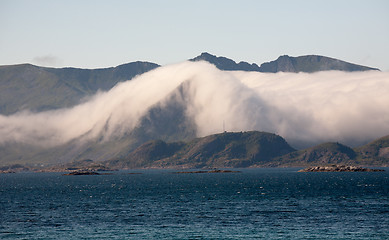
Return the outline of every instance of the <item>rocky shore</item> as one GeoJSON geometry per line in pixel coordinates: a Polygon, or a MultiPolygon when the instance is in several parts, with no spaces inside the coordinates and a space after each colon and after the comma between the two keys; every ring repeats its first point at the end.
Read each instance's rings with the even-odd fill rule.
{"type": "Polygon", "coordinates": [[[311,167],[300,170],[298,171],[301,172],[381,172],[386,170],[378,169],[374,169],[364,168],[356,166],[336,165],[332,165],[328,166],[321,166],[311,167]]]}

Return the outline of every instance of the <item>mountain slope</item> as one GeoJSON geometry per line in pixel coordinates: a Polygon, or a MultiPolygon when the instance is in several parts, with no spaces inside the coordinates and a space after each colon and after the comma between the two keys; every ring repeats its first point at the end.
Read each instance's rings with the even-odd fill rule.
{"type": "Polygon", "coordinates": [[[196,126],[193,120],[188,117],[186,113],[188,106],[184,104],[186,100],[186,94],[181,86],[171,93],[163,100],[152,106],[140,120],[134,129],[127,133],[119,137],[114,137],[110,139],[98,138],[93,140],[85,141],[81,139],[75,139],[63,145],[56,146],[51,148],[20,143],[12,143],[0,144],[0,166],[8,164],[17,163],[25,164],[26,163],[35,164],[39,163],[52,164],[68,162],[73,160],[92,159],[95,161],[101,161],[122,156],[127,154],[147,141],[158,139],[169,142],[180,141],[188,141],[196,137],[196,126]]]}
{"type": "Polygon", "coordinates": [[[233,167],[247,167],[259,163],[265,163],[278,156],[294,151],[284,139],[278,135],[262,132],[252,131],[250,132],[239,132],[237,133],[227,132],[194,139],[186,143],[179,142],[171,143],[166,143],[162,141],[153,141],[144,144],[130,153],[126,156],[105,162],[109,167],[130,168],[159,167],[192,168],[233,167]]]}
{"type": "Polygon", "coordinates": [[[121,65],[114,68],[96,69],[60,68],[61,69],[40,67],[29,64],[14,65],[8,66],[0,66],[0,114],[7,115],[23,110],[42,111],[73,106],[89,95],[95,94],[99,90],[108,90],[121,81],[129,80],[135,76],[156,68],[157,64],[145,62],[134,62],[121,65]]]}
{"type": "Polygon", "coordinates": [[[358,161],[364,164],[380,164],[384,163],[384,165],[389,166],[389,135],[388,135],[373,141],[363,146],[356,148],[355,149],[355,150],[358,155],[357,160],[358,158],[358,161]]]}

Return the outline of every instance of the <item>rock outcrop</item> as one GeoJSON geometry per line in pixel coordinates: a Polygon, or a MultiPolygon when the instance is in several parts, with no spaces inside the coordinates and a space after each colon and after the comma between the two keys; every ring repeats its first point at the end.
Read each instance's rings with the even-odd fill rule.
{"type": "Polygon", "coordinates": [[[332,165],[328,166],[321,166],[311,167],[300,170],[298,171],[301,172],[381,172],[386,170],[378,169],[374,169],[364,168],[356,166],[336,165],[332,165]]]}

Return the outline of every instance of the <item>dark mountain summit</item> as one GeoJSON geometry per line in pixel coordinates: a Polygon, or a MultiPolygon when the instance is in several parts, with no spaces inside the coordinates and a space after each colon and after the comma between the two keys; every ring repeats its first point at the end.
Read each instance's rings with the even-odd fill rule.
{"type": "Polygon", "coordinates": [[[358,71],[379,70],[379,69],[358,65],[332,58],[322,56],[312,55],[296,57],[291,57],[287,55],[281,56],[276,60],[264,63],[259,66],[255,63],[251,64],[244,62],[237,63],[230,59],[223,57],[219,57],[206,53],[202,53],[201,55],[190,60],[191,61],[206,61],[213,64],[218,68],[222,70],[234,70],[247,71],[268,72],[272,73],[281,72],[312,72],[333,70],[346,71],[358,71]]]}
{"type": "Polygon", "coordinates": [[[231,70],[252,71],[260,71],[260,69],[258,65],[254,63],[250,64],[246,62],[241,62],[237,63],[234,61],[228,58],[224,57],[218,57],[205,52],[200,55],[192,59],[189,60],[192,61],[206,61],[210,63],[215,65],[218,69],[223,70],[231,70]]]}

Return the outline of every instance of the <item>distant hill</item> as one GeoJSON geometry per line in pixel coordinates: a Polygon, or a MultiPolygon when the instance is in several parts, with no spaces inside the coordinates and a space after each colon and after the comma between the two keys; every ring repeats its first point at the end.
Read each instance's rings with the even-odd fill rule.
{"type": "Polygon", "coordinates": [[[275,159],[272,164],[275,164],[272,166],[310,166],[315,165],[338,164],[347,164],[354,163],[356,156],[354,150],[349,147],[339,143],[328,142],[330,143],[325,143],[306,149],[290,153],[275,159]]]}
{"type": "Polygon", "coordinates": [[[370,166],[389,166],[389,135],[362,146],[352,149],[349,147],[339,143],[325,143],[306,149],[290,153],[273,159],[271,166],[313,166],[331,164],[361,165],[370,166]]]}
{"type": "Polygon", "coordinates": [[[311,55],[295,57],[291,57],[287,55],[281,56],[276,60],[264,63],[259,66],[255,63],[251,64],[244,62],[237,63],[234,61],[225,57],[218,57],[205,52],[198,56],[189,60],[194,61],[206,61],[213,64],[218,68],[222,70],[230,70],[251,71],[275,73],[278,72],[306,72],[308,73],[320,71],[336,70],[349,72],[353,71],[357,71],[380,70],[378,69],[354,64],[332,58],[315,55],[311,55]]]}
{"type": "Polygon", "coordinates": [[[249,132],[239,132],[235,133],[229,132],[207,136],[202,138],[197,138],[186,143],[182,142],[167,143],[160,140],[148,142],[131,152],[126,156],[105,162],[109,167],[118,168],[136,168],[153,167],[164,168],[168,167],[183,168],[202,168],[225,167],[248,167],[258,163],[266,163],[273,158],[290,152],[295,151],[283,138],[277,135],[269,133],[254,131],[249,132]]]}
{"type": "Polygon", "coordinates": [[[108,90],[121,81],[129,80],[135,76],[151,70],[159,66],[157,64],[145,62],[134,62],[125,64],[113,68],[95,69],[61,68],[52,68],[40,67],[29,64],[14,65],[6,66],[0,66],[0,114],[7,115],[23,110],[40,111],[55,109],[73,106],[86,96],[95,94],[99,90],[108,90]]]}

